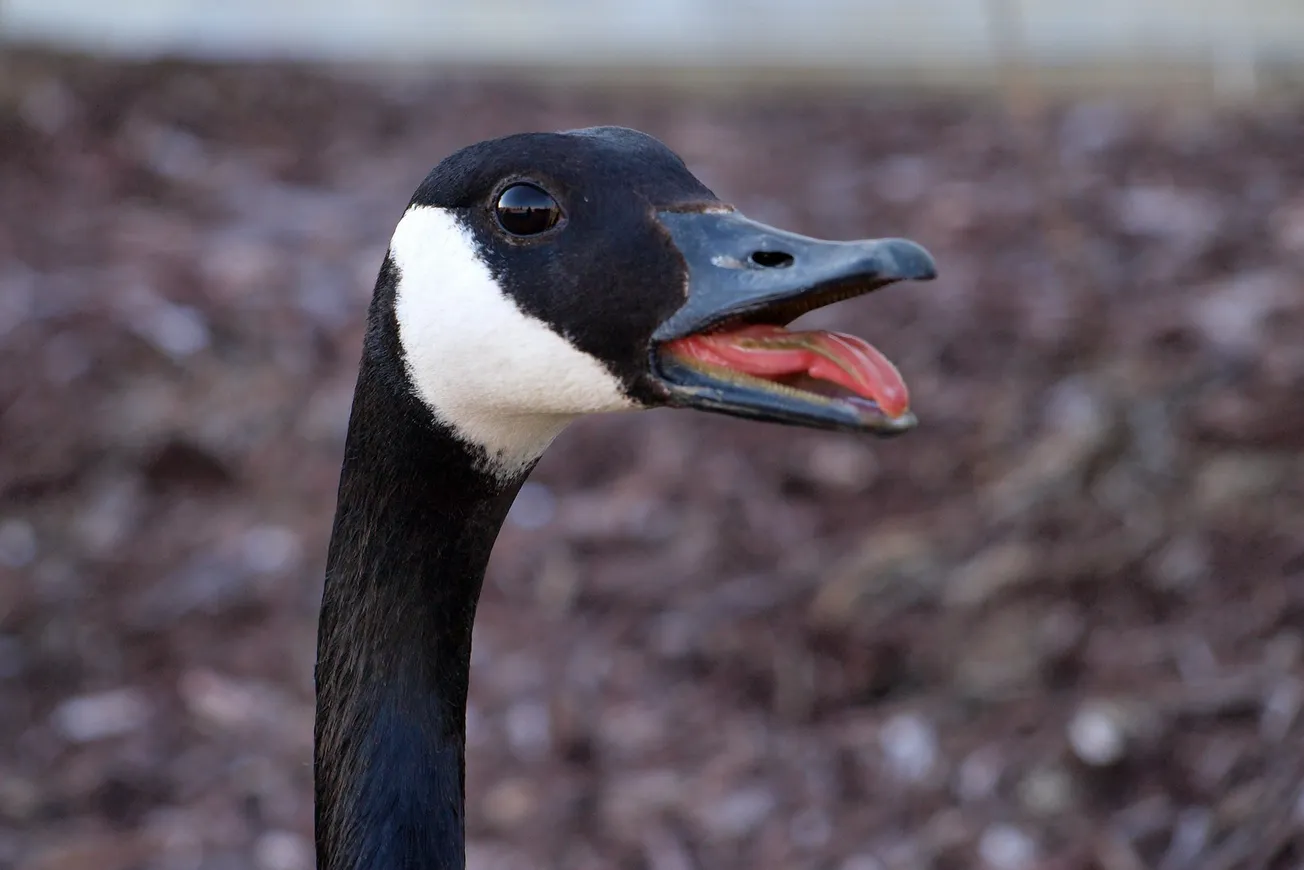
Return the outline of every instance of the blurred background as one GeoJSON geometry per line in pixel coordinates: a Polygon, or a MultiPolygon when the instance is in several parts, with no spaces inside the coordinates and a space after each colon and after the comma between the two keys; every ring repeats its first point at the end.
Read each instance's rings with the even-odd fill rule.
{"type": "Polygon", "coordinates": [[[585,421],[558,441],[521,494],[491,562],[475,636],[468,776],[470,867],[665,870],[1300,868],[1304,854],[1304,7],[1296,0],[708,0],[380,1],[0,0],[0,867],[36,870],[308,870],[311,866],[311,679],[316,609],[364,311],[390,230],[423,173],[454,148],[498,133],[610,123],[639,127],[667,141],[715,191],[757,219],[826,238],[909,235],[934,251],[943,276],[809,316],[872,338],[911,382],[920,429],[888,443],[670,412],[585,421]]]}

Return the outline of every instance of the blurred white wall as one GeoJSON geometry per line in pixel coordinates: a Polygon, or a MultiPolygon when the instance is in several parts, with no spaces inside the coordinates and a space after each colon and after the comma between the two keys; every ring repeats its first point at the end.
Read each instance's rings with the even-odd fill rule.
{"type": "Polygon", "coordinates": [[[1304,65],[1304,0],[110,0],[0,0],[0,25],[9,40],[50,43],[115,54],[146,55],[169,53],[224,57],[291,57],[332,60],[588,65],[794,66],[857,69],[966,68],[990,63],[992,51],[990,15],[994,5],[1019,4],[1029,53],[1038,62],[1056,64],[1130,62],[1145,58],[1249,67],[1264,64],[1304,65]]]}

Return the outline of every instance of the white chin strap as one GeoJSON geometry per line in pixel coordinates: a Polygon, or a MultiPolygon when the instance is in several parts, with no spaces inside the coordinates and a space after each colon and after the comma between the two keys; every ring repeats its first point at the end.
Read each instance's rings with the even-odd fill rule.
{"type": "Polygon", "coordinates": [[[450,210],[414,205],[402,217],[391,240],[390,254],[397,271],[396,315],[408,376],[417,394],[439,420],[465,442],[484,449],[490,471],[500,477],[513,477],[534,462],[569,422],[580,415],[637,408],[602,361],[582,351],[543,322],[526,315],[495,280],[479,252],[473,235],[450,210]]]}

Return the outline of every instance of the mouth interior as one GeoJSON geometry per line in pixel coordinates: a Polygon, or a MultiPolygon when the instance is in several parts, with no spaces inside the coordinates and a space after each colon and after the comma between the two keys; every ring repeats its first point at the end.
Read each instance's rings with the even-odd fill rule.
{"type": "Polygon", "coordinates": [[[747,324],[689,336],[662,344],[662,352],[713,378],[774,391],[794,391],[811,400],[870,404],[890,418],[899,418],[909,410],[909,394],[903,378],[886,356],[865,340],[851,335],[826,331],[792,331],[777,325],[747,324]]]}

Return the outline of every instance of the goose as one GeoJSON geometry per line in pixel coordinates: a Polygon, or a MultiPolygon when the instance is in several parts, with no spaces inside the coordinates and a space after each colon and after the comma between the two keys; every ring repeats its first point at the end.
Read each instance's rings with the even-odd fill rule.
{"type": "Polygon", "coordinates": [[[935,266],[926,249],[905,239],[825,242],[750,220],[714,195],[671,149],[652,136],[617,126],[564,132],[514,134],[465,147],[440,162],[415,190],[392,235],[368,310],[327,558],[315,672],[314,783],[317,866],[322,870],[462,870],[465,866],[465,726],[473,623],[488,556],[514,497],[547,447],[570,422],[584,415],[670,406],[819,429],[893,435],[915,426],[905,385],[890,360],[861,338],[830,332],[785,330],[785,326],[807,311],[903,280],[934,278],[935,266]]]}

